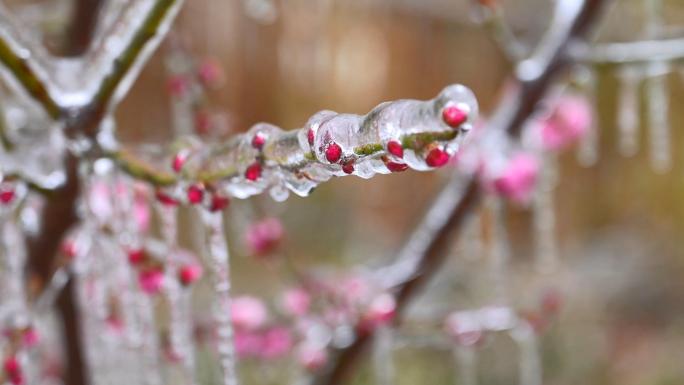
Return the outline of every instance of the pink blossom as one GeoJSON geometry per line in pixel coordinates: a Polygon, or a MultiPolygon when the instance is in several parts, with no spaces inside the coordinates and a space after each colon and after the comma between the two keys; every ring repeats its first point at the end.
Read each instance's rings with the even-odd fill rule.
{"type": "Polygon", "coordinates": [[[164,280],[164,272],[160,269],[151,269],[145,270],[139,272],[138,278],[139,284],[144,293],[151,294],[156,294],[160,292],[163,286],[164,280]]]}
{"type": "Polygon", "coordinates": [[[250,252],[254,255],[264,255],[269,253],[275,249],[281,241],[284,235],[284,230],[280,221],[275,218],[267,218],[250,225],[245,234],[245,240],[250,252]]]}
{"type": "Polygon", "coordinates": [[[306,369],[310,371],[315,371],[323,367],[327,363],[328,359],[328,355],[325,349],[304,344],[298,350],[297,358],[300,364],[306,369]]]}
{"type": "Polygon", "coordinates": [[[293,339],[290,330],[284,327],[273,327],[265,332],[263,336],[262,344],[260,351],[260,355],[262,358],[271,359],[281,357],[287,353],[292,349],[293,339]]]}
{"type": "Polygon", "coordinates": [[[234,341],[236,352],[239,357],[243,358],[256,357],[259,353],[263,344],[263,339],[261,335],[255,332],[248,331],[242,330],[236,330],[234,341]]]}
{"type": "Polygon", "coordinates": [[[308,312],[311,304],[311,298],[308,292],[301,288],[293,288],[295,289],[290,289],[285,292],[282,299],[282,305],[285,311],[289,314],[293,316],[302,316],[308,312]]]}
{"type": "Polygon", "coordinates": [[[560,150],[568,147],[578,141],[588,133],[591,127],[592,121],[592,110],[588,101],[584,97],[569,95],[559,99],[550,117],[540,122],[540,129],[541,143],[544,149],[549,150],[560,150]]]}
{"type": "Polygon", "coordinates": [[[267,316],[267,309],[261,300],[250,296],[240,296],[233,299],[231,303],[231,318],[236,328],[247,330],[254,330],[259,328],[266,322],[267,316]]]}
{"type": "Polygon", "coordinates": [[[517,203],[525,203],[530,199],[534,189],[539,171],[539,166],[537,158],[525,153],[521,153],[511,158],[501,174],[494,180],[493,187],[497,193],[517,203]]]}
{"type": "Polygon", "coordinates": [[[170,77],[167,81],[167,89],[170,95],[176,97],[181,97],[186,95],[189,90],[190,86],[190,82],[185,76],[181,75],[175,75],[170,77]]]}

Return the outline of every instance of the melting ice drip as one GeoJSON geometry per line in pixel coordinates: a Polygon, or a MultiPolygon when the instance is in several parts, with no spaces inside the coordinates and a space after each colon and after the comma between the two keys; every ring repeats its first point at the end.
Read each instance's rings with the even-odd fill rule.
{"type": "Polygon", "coordinates": [[[380,104],[366,115],[341,114],[331,111],[322,111],[312,116],[302,129],[291,131],[284,131],[273,125],[261,123],[226,143],[215,146],[208,146],[193,138],[183,139],[180,149],[169,163],[175,174],[164,171],[160,172],[140,161],[130,152],[121,152],[116,155],[122,167],[134,175],[168,187],[163,193],[172,199],[190,203],[212,205],[212,199],[203,191],[208,190],[217,195],[226,195],[239,198],[246,198],[269,189],[272,197],[278,201],[286,200],[290,190],[301,196],[306,196],[319,184],[334,176],[353,175],[368,179],[377,173],[384,174],[403,171],[407,169],[426,170],[445,165],[456,152],[466,133],[470,131],[477,114],[477,103],[472,91],[461,85],[453,85],[446,88],[434,99],[428,101],[402,100],[380,104]]]}

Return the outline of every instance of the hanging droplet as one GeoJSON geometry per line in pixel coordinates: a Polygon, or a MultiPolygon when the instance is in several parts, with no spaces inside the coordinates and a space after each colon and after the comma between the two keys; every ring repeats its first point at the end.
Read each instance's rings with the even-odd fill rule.
{"type": "Polygon", "coordinates": [[[519,385],[542,385],[542,372],[541,359],[534,330],[527,322],[519,322],[518,326],[510,332],[512,337],[518,346],[519,366],[519,385]]]}
{"type": "Polygon", "coordinates": [[[649,65],[648,74],[650,77],[647,81],[646,87],[648,108],[648,121],[650,145],[650,159],[651,165],[654,171],[660,173],[664,173],[670,170],[672,161],[671,156],[671,147],[669,112],[669,94],[667,84],[667,75],[669,71],[669,66],[663,62],[654,62],[649,65]]]}
{"type": "Polygon", "coordinates": [[[490,214],[490,235],[488,240],[487,251],[493,299],[493,303],[498,304],[503,304],[507,303],[508,282],[507,278],[509,275],[507,270],[510,257],[509,252],[508,238],[506,226],[506,215],[505,205],[502,199],[494,196],[489,196],[485,202],[485,206],[490,214]]]}
{"type": "Polygon", "coordinates": [[[620,153],[625,156],[634,156],[638,150],[639,144],[639,135],[638,131],[639,123],[639,86],[641,82],[640,70],[634,67],[626,66],[619,73],[621,84],[618,98],[617,121],[619,132],[618,145],[620,153]]]}
{"type": "Polygon", "coordinates": [[[475,385],[478,383],[477,378],[477,348],[473,346],[455,345],[453,349],[453,353],[456,364],[456,377],[459,385],[475,385]]]}
{"type": "Polygon", "coordinates": [[[395,369],[393,359],[393,340],[394,336],[393,329],[388,325],[381,325],[376,330],[376,336],[374,342],[373,358],[374,384],[379,385],[391,385],[395,383],[395,369]]]}
{"type": "Polygon", "coordinates": [[[596,96],[596,76],[589,68],[582,68],[577,71],[578,82],[587,95],[587,97],[592,108],[591,117],[593,115],[592,124],[586,135],[583,136],[578,148],[577,159],[580,165],[587,167],[592,166],[598,161],[599,155],[599,137],[598,122],[599,118],[597,112],[596,105],[597,101],[596,96]]]}

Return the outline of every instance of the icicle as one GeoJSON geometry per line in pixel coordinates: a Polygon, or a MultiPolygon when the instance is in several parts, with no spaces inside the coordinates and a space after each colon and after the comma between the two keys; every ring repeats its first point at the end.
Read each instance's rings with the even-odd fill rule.
{"type": "Polygon", "coordinates": [[[393,345],[394,331],[389,325],[381,325],[376,331],[376,336],[374,342],[373,359],[374,381],[374,385],[391,385],[395,383],[395,371],[393,359],[393,345]]]}
{"type": "Polygon", "coordinates": [[[617,120],[619,131],[619,137],[618,141],[620,153],[625,156],[634,156],[638,150],[639,144],[638,130],[639,124],[639,85],[641,81],[640,70],[632,66],[625,66],[620,70],[619,75],[621,81],[617,112],[618,112],[617,120]]]}
{"type": "Polygon", "coordinates": [[[505,206],[503,200],[490,194],[485,202],[487,209],[491,214],[490,234],[487,247],[491,282],[494,297],[493,304],[504,304],[508,302],[507,268],[509,257],[509,247],[506,227],[505,206]]]}
{"type": "Polygon", "coordinates": [[[582,68],[578,70],[578,81],[588,95],[589,102],[593,109],[591,116],[593,117],[591,126],[587,133],[582,139],[578,147],[577,158],[578,162],[583,166],[587,167],[592,166],[598,161],[599,155],[599,144],[598,115],[596,107],[596,82],[595,75],[591,69],[587,68],[582,68]]]}
{"type": "Polygon", "coordinates": [[[477,352],[475,346],[471,346],[455,345],[453,349],[454,358],[456,362],[456,368],[457,372],[455,378],[459,380],[454,383],[456,384],[461,385],[475,385],[478,383],[477,378],[477,352]]]}
{"type": "Polygon", "coordinates": [[[481,257],[484,249],[482,233],[482,217],[481,213],[477,212],[471,215],[467,220],[461,237],[461,253],[463,257],[469,260],[475,260],[481,257]]]}
{"type": "Polygon", "coordinates": [[[535,245],[535,266],[538,271],[547,273],[555,270],[558,263],[558,254],[555,227],[554,191],[557,181],[557,161],[554,153],[547,153],[545,157],[544,166],[541,171],[533,203],[532,211],[533,217],[533,230],[535,245]]]}
{"type": "Polygon", "coordinates": [[[211,212],[207,210],[201,210],[201,217],[205,226],[208,249],[208,264],[210,268],[211,276],[216,297],[213,311],[216,323],[218,340],[217,344],[220,363],[222,371],[222,385],[238,385],[236,369],[236,356],[233,338],[234,334],[230,309],[231,301],[230,292],[231,288],[229,258],[228,246],[224,233],[222,212],[211,212]]]}
{"type": "Polygon", "coordinates": [[[542,370],[540,354],[538,349],[536,337],[533,328],[527,322],[521,321],[510,333],[512,337],[518,346],[520,362],[519,373],[519,385],[542,385],[542,370]]]}
{"type": "Polygon", "coordinates": [[[649,78],[646,85],[648,108],[648,120],[650,143],[650,159],[652,168],[655,172],[662,173],[669,171],[672,162],[671,155],[669,111],[669,96],[667,84],[667,75],[669,71],[669,64],[657,61],[650,64],[648,70],[649,78]]]}

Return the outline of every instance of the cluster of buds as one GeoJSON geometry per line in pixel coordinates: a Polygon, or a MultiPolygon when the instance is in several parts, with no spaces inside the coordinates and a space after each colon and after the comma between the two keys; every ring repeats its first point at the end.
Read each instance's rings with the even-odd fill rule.
{"type": "MultiPolygon", "coordinates": [[[[166,266],[159,260],[154,258],[145,250],[141,248],[127,251],[128,262],[136,269],[138,276],[138,284],[142,291],[151,295],[160,293],[163,289],[166,277],[166,266]]],[[[201,278],[203,273],[203,269],[200,263],[193,257],[188,257],[177,266],[176,278],[182,286],[187,287],[193,284],[201,278]]]]}

